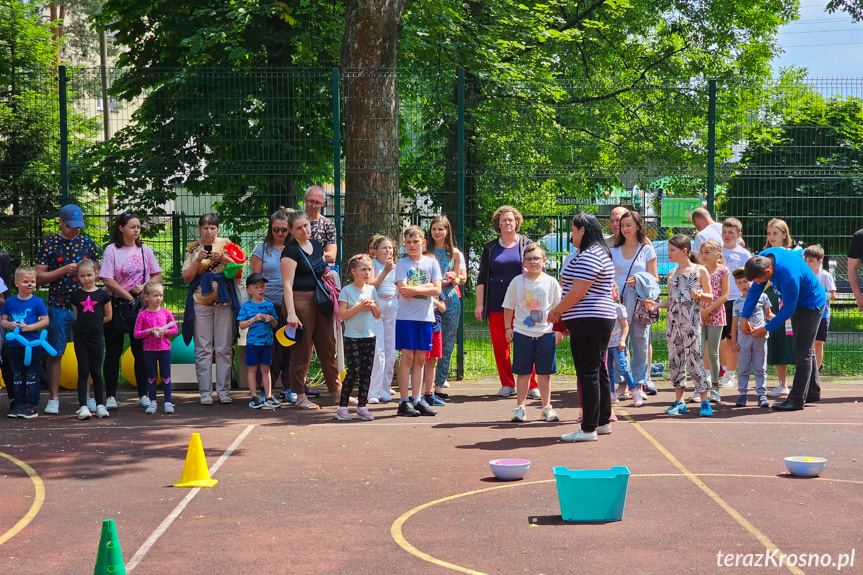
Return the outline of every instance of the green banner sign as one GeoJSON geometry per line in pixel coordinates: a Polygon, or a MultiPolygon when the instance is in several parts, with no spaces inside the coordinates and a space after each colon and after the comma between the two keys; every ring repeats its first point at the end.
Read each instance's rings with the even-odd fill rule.
{"type": "Polygon", "coordinates": [[[702,207],[702,200],[699,198],[663,198],[661,202],[661,226],[666,228],[689,227],[694,227],[691,218],[692,212],[696,209],[702,207]]]}

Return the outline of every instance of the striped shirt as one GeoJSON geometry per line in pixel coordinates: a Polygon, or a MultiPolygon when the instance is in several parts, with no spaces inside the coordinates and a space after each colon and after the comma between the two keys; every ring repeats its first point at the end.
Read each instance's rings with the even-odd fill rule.
{"type": "Polygon", "coordinates": [[[567,320],[581,318],[605,318],[613,320],[617,318],[617,310],[612,295],[612,291],[615,269],[611,258],[599,244],[594,244],[584,252],[579,252],[561,272],[561,282],[563,286],[563,298],[565,298],[575,279],[592,283],[580,301],[562,314],[562,319],[567,320]]]}

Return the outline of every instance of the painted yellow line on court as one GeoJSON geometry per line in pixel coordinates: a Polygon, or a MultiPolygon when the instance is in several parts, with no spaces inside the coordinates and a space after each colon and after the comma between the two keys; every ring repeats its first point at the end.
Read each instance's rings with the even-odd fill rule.
{"type": "MultiPolygon", "coordinates": [[[[423,504],[410,510],[398,518],[391,527],[391,535],[400,547],[416,557],[439,566],[474,575],[486,575],[485,573],[457,565],[441,560],[421,551],[408,542],[404,536],[402,530],[404,523],[414,515],[434,505],[468,496],[506,488],[551,483],[556,479],[548,479],[522,483],[511,483],[497,486],[453,495],[423,504]]],[[[630,478],[679,477],[721,477],[779,479],[785,475],[712,474],[670,473],[644,473],[642,474],[632,474],[630,478]]],[[[858,484],[863,484],[861,480],[848,480],[825,478],[813,478],[818,481],[858,484]]]]}
{"type": "MultiPolygon", "coordinates": [[[[632,418],[626,410],[619,408],[618,413],[622,415],[680,471],[705,493],[763,545],[769,551],[781,552],[773,542],[732,507],[679,461],[657,440],[632,418]]],[[[806,575],[798,567],[785,564],[786,568],[796,575],[806,575]]]]}
{"type": "Polygon", "coordinates": [[[44,483],[35,470],[25,463],[10,455],[0,452],[0,455],[18,466],[26,473],[33,483],[35,493],[33,502],[29,510],[22,519],[17,522],[12,528],[0,536],[0,546],[13,537],[25,528],[39,512],[44,501],[45,497],[44,483]]]}

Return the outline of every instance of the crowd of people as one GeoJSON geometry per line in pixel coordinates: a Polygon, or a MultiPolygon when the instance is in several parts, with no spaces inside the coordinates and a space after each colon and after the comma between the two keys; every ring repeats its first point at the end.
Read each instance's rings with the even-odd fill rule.
{"type": "MultiPolygon", "coordinates": [[[[691,214],[696,236],[676,235],[668,240],[667,299],[660,301],[658,257],[639,213],[622,207],[612,209],[607,237],[596,217],[583,211],[573,217],[569,236],[574,252],[564,260],[558,280],[545,273],[547,259],[544,247],[520,233],[524,218],[516,208],[502,205],[490,221],[497,237],[482,246],[475,289],[475,319],[488,324],[500,386],[497,396],[517,398],[511,421],[527,421],[527,400],[539,400],[541,421],[560,421],[551,401],[550,376],[557,371],[556,346],[568,336],[581,408],[579,429],[561,437],[568,442],[594,441],[611,431],[614,404],[630,398],[638,408],[657,390],[651,379],[651,328],[665,308],[669,372],[676,397],[665,414],[686,414],[687,371],[692,381],[701,416],[711,416],[723,387],[737,388],[736,406],[746,406],[750,376],[754,376],[757,404],[789,411],[821,399],[818,377],[836,284],[824,267],[821,247],[795,248],[787,224],[778,218],[768,222],[765,248],[755,257],[744,247],[741,221],[731,217],[718,224],[703,207],[691,214]],[[775,365],[778,385],[767,392],[766,365],[775,365]],[[785,366],[795,364],[794,385],[788,388],[785,366]]],[[[392,378],[398,380],[398,416],[434,416],[447,399],[448,379],[467,274],[466,257],[456,246],[449,218],[437,215],[428,230],[409,225],[400,238],[371,237],[368,252],[349,257],[343,286],[334,266],[337,255],[335,224],[321,213],[327,199],[322,187],[306,189],[302,211],[280,209],[270,216],[265,238],[252,254],[250,276],[230,273],[240,263],[213,212],[199,217],[197,238],[185,250],[181,279],[188,285],[181,337],[193,346],[200,404],[232,403],[231,376],[236,328],[244,330],[250,408],[279,408],[285,400],[301,410],[318,410],[318,392],[306,383],[313,352],[318,356],[324,383],[337,402],[336,420],[348,419],[374,420],[369,406],[393,401],[392,378]],[[395,258],[400,243],[405,256],[395,258]]],[[[61,358],[72,341],[78,367],[78,418],[105,417],[116,408],[120,358],[128,333],[140,406],[150,414],[158,411],[157,380],[163,384],[163,412],[175,413],[171,390],[171,338],[180,332],[177,320],[163,304],[162,270],[152,249],[141,241],[141,217],[127,212],[113,221],[111,241],[102,253],[82,232],[84,217],[79,206],[67,205],[58,213],[59,232],[43,241],[34,266],[20,265],[15,272],[16,296],[3,285],[2,329],[19,334],[4,344],[4,375],[10,399],[9,417],[38,416],[41,353],[49,352],[46,369],[48,398],[44,413],[58,414],[61,358]],[[47,304],[33,293],[39,285],[48,287],[47,304]]],[[[859,308],[863,309],[856,266],[863,254],[863,230],[854,236],[849,254],[849,278],[859,308]]]]}

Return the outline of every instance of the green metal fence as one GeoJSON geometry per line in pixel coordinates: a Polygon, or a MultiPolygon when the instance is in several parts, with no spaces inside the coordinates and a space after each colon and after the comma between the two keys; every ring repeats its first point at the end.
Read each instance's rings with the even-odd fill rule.
{"type": "MultiPolygon", "coordinates": [[[[62,68],[21,74],[16,86],[0,95],[0,220],[0,248],[30,262],[40,239],[55,231],[57,210],[67,198],[80,203],[88,214],[86,232],[104,246],[111,217],[131,209],[145,216],[145,235],[165,270],[169,305],[179,311],[184,297],[180,271],[184,246],[195,238],[197,217],[213,210],[223,218],[223,231],[249,253],[264,239],[266,216],[280,206],[300,208],[303,189],[316,182],[329,193],[324,213],[336,220],[342,257],[363,249],[372,232],[398,233],[407,222],[427,227],[438,213],[448,214],[474,277],[481,244],[493,237],[490,216],[502,203],[516,206],[525,216],[523,232],[547,245],[553,272],[568,251],[568,220],[575,211],[588,209],[604,220],[617,203],[638,208],[648,224],[648,235],[660,248],[674,232],[694,233],[691,227],[661,221],[674,200],[703,200],[719,220],[733,215],[744,223],[744,238],[751,250],[763,247],[766,222],[775,216],[787,220],[795,240],[824,246],[837,280],[847,280],[845,252],[850,235],[863,224],[861,165],[863,79],[816,81],[790,76],[769,81],[721,80],[660,81],[648,78],[564,79],[542,83],[478,78],[462,70],[433,69],[412,77],[385,70],[291,69],[151,71],[132,77],[120,70],[62,68]],[[103,100],[103,78],[110,91],[103,100]]],[[[827,369],[845,372],[863,372],[860,336],[861,319],[845,294],[835,307],[827,349],[827,369]]],[[[457,348],[459,377],[495,372],[486,329],[473,320],[472,286],[466,289],[464,329],[457,348]]],[[[655,361],[664,360],[664,336],[654,333],[655,361]]]]}

